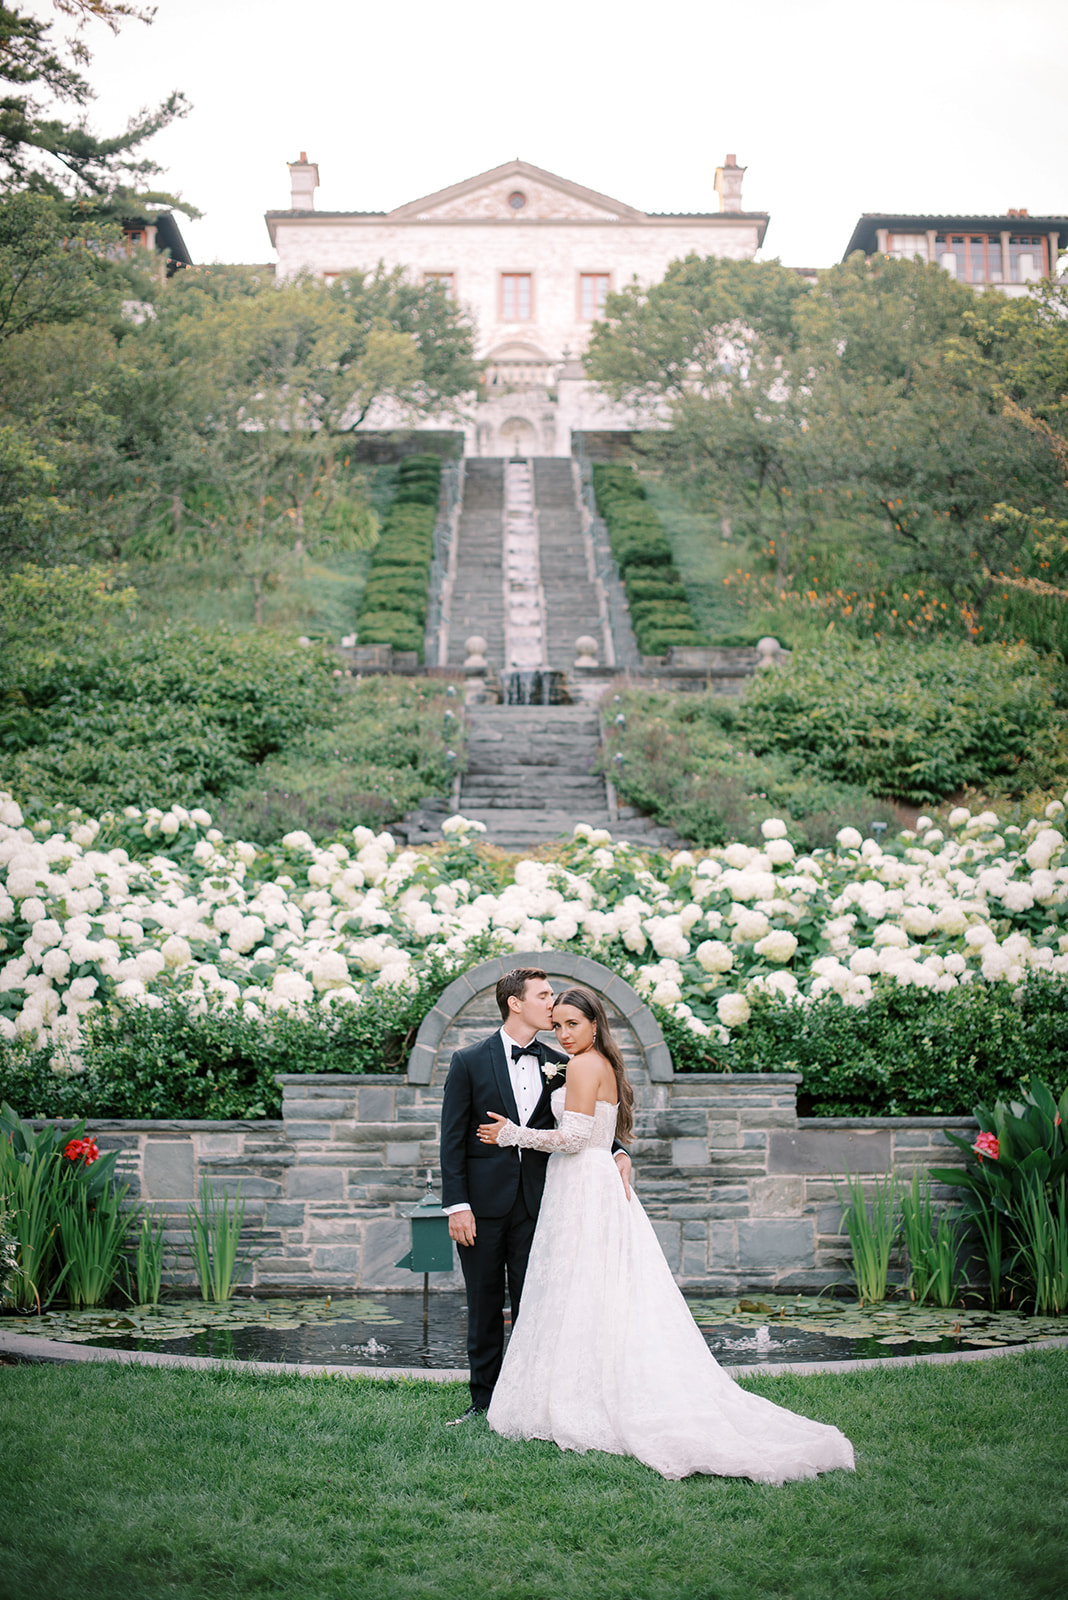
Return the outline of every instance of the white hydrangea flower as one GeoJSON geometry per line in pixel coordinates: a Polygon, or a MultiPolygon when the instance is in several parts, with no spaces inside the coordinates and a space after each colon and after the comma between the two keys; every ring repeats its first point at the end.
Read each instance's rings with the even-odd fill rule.
{"type": "Polygon", "coordinates": [[[909,944],[909,937],[903,928],[894,923],[884,922],[875,929],[872,938],[872,942],[875,947],[890,945],[903,948],[909,944]]]}
{"type": "MultiPolygon", "coordinates": [[[[314,841],[304,830],[295,830],[286,834],[281,841],[284,848],[292,852],[312,853],[315,849],[314,841]]],[[[368,834],[369,839],[373,837],[368,830],[361,830],[368,834]]]]}
{"type": "Polygon", "coordinates": [[[186,939],[173,933],[166,939],[161,947],[161,953],[167,967],[173,970],[179,970],[190,963],[192,959],[192,953],[190,944],[186,939]]]}
{"type": "Polygon", "coordinates": [[[738,871],[743,870],[758,852],[741,842],[735,842],[728,845],[722,854],[728,868],[738,871]]]}
{"type": "Polygon", "coordinates": [[[787,824],[780,818],[772,817],[764,820],[761,826],[761,833],[765,840],[784,840],[788,832],[787,824]]]}
{"type": "Polygon", "coordinates": [[[1058,853],[1064,845],[1064,836],[1056,829],[1040,829],[1025,852],[1025,860],[1031,869],[1047,869],[1054,854],[1058,853]]]}
{"type": "Polygon", "coordinates": [[[734,966],[735,956],[730,945],[720,940],[707,940],[699,945],[694,953],[698,963],[706,973],[723,973],[728,971],[734,966]]]}
{"type": "Polygon", "coordinates": [[[1006,909],[1015,913],[1023,912],[1031,909],[1035,902],[1035,894],[1031,883],[1020,881],[1010,881],[1006,886],[1001,898],[1006,909]]]}
{"type": "Polygon", "coordinates": [[[56,947],[46,950],[42,962],[42,972],[53,980],[64,980],[70,971],[71,960],[66,950],[56,947]]]}
{"type": "Polygon", "coordinates": [[[798,940],[792,933],[786,930],[773,929],[753,946],[755,953],[779,964],[784,964],[792,959],[798,947],[798,940]]]}
{"type": "Polygon", "coordinates": [[[206,829],[211,827],[212,819],[211,814],[202,808],[195,808],[189,812],[189,820],[199,827],[206,829]]]}
{"type": "Polygon", "coordinates": [[[993,930],[986,923],[970,926],[964,934],[964,943],[971,951],[979,950],[992,943],[996,943],[996,936],[993,930]]]}
{"type": "Polygon", "coordinates": [[[241,918],[228,934],[227,943],[230,949],[239,954],[246,954],[260,944],[265,934],[265,925],[262,919],[254,915],[249,915],[241,918]]]}
{"type": "Polygon", "coordinates": [[[716,1009],[720,1022],[727,1028],[733,1029],[744,1026],[750,1018],[751,1008],[744,995],[737,992],[729,992],[718,999],[716,1009]]]}
{"type": "Polygon", "coordinates": [[[951,901],[939,908],[935,914],[933,927],[938,931],[953,937],[958,937],[965,932],[968,925],[967,915],[958,901],[951,901]]]}
{"type": "Polygon", "coordinates": [[[670,868],[673,872],[683,868],[693,868],[696,864],[696,859],[690,850],[684,850],[677,851],[670,859],[670,868]]]}
{"type": "Polygon", "coordinates": [[[735,942],[752,942],[763,938],[770,930],[770,919],[762,912],[741,905],[733,905],[727,919],[733,926],[733,938],[735,942]]]}
{"type": "Polygon", "coordinates": [[[795,854],[793,845],[786,839],[774,839],[767,845],[765,853],[773,866],[782,866],[792,862],[795,854]]]}
{"type": "Polygon", "coordinates": [[[905,906],[902,916],[902,925],[906,933],[914,937],[925,938],[932,930],[935,923],[935,916],[928,906],[920,904],[913,904],[905,906]]]}
{"type": "Polygon", "coordinates": [[[851,975],[868,977],[882,970],[882,965],[879,955],[874,949],[868,947],[856,951],[850,958],[849,967],[851,975]]]}
{"type": "Polygon", "coordinates": [[[859,850],[863,844],[863,837],[857,829],[852,827],[843,827],[836,835],[836,841],[843,850],[859,850]]]}

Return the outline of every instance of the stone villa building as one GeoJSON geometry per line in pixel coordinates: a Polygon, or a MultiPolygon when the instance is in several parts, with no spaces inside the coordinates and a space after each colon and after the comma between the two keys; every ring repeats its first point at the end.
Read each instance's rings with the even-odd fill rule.
{"type": "MultiPolygon", "coordinates": [[[[717,209],[687,214],[650,214],[517,159],[387,212],[325,212],[314,209],[319,168],[304,155],[291,165],[291,208],[265,214],[281,279],[307,270],[329,280],[348,271],[400,266],[425,280],[435,278],[470,312],[477,331],[477,356],[487,364],[484,391],[464,414],[465,454],[571,456],[573,432],[632,427],[634,418],[598,394],[578,361],[608,295],[635,280],[645,286],[660,281],[670,263],[691,253],[751,260],[764,240],[769,214],[742,210],[743,169],[731,153],[714,174],[717,209]]],[[[367,419],[367,430],[395,427],[403,420],[382,410],[367,419]]]]}

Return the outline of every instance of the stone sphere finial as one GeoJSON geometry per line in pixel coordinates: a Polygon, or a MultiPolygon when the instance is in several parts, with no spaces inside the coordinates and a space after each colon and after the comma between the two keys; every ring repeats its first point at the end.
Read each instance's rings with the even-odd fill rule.
{"type": "Polygon", "coordinates": [[[592,636],[585,635],[578,638],[575,647],[578,654],[573,667],[582,669],[595,668],[599,665],[597,654],[598,647],[596,639],[592,636]]]}
{"type": "Polygon", "coordinates": [[[466,639],[465,644],[466,658],[464,664],[464,671],[468,673],[481,673],[487,670],[488,664],[485,654],[487,647],[487,642],[485,638],[476,634],[466,639]]]}
{"type": "Polygon", "coordinates": [[[774,667],[778,659],[783,653],[783,649],[779,641],[774,636],[764,636],[757,642],[756,649],[760,658],[758,664],[760,668],[774,667]]]}

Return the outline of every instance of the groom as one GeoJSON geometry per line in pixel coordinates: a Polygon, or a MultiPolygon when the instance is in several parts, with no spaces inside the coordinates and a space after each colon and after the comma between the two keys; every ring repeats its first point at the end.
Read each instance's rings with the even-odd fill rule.
{"type": "MultiPolygon", "coordinates": [[[[442,1206],[448,1215],[450,1237],[457,1243],[467,1292],[471,1405],[457,1424],[487,1411],[503,1358],[506,1287],[515,1324],[544,1185],[548,1157],[547,1153],[480,1143],[476,1131],[491,1111],[502,1112],[515,1123],[541,1129],[555,1126],[549,1096],[561,1084],[566,1055],[537,1041],[537,1032],[551,1028],[553,992],[546,973],[538,968],[519,968],[505,974],[496,985],[496,997],[503,1027],[485,1040],[454,1053],[444,1088],[441,1137],[442,1206]]],[[[630,1180],[630,1157],[619,1145],[615,1152],[625,1186],[630,1180]]]]}

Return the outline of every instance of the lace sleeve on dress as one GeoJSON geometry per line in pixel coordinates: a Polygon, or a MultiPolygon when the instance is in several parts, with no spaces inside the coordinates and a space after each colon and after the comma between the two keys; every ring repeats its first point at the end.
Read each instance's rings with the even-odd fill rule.
{"type": "Polygon", "coordinates": [[[535,1129],[506,1122],[501,1128],[497,1142],[501,1146],[516,1146],[544,1151],[571,1154],[578,1153],[588,1145],[593,1131],[594,1116],[564,1109],[559,1128],[550,1130],[535,1129]]]}

